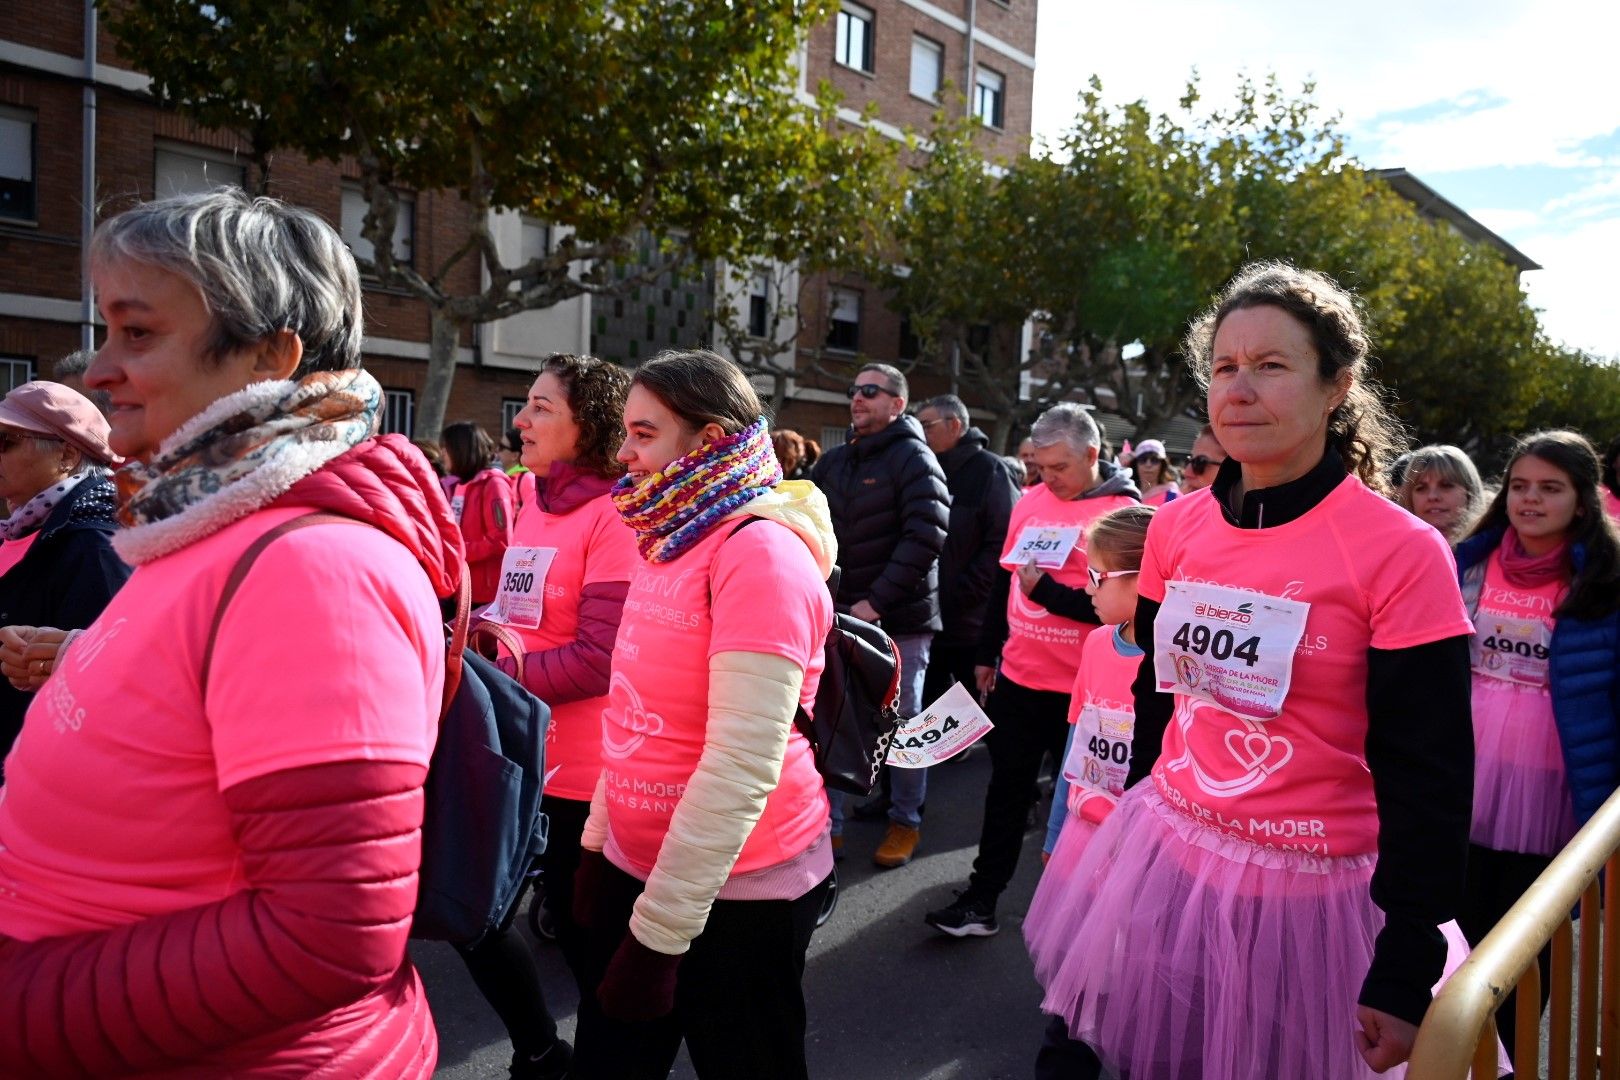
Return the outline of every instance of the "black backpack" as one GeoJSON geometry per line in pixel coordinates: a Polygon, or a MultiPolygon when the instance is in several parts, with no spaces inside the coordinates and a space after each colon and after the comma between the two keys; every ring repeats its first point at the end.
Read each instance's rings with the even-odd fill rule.
{"type": "MultiPolygon", "coordinates": [[[[901,657],[892,639],[877,626],[846,614],[836,614],[824,645],[825,666],[814,700],[813,717],[800,707],[795,714],[795,725],[812,745],[816,768],[829,788],[864,796],[872,792],[902,718],[898,714],[901,657]]],[[[836,566],[827,584],[836,598],[840,572],[836,566]]],[[[750,515],[732,530],[733,534],[758,519],[750,515]]]]}
{"type": "MultiPolygon", "coordinates": [[[[506,921],[519,899],[531,864],[546,848],[546,821],[540,810],[546,732],[551,718],[548,706],[469,646],[470,575],[464,571],[454,614],[447,624],[444,693],[439,730],[425,785],[418,896],[410,934],[415,938],[446,941],[470,948],[506,921]]],[[[215,637],[228,604],[255,560],[275,539],[297,528],[324,523],[364,523],[337,513],[317,512],[290,519],[265,533],[242,554],[229,576],[217,606],[202,665],[202,682],[206,683],[215,637]]],[[[522,661],[522,644],[506,630],[481,624],[474,637],[496,637],[522,661]]]]}

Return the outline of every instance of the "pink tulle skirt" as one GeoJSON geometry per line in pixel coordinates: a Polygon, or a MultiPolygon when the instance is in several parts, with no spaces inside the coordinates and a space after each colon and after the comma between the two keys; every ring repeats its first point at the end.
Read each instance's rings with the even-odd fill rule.
{"type": "Polygon", "coordinates": [[[1549,856],[1556,855],[1575,835],[1576,825],[1560,740],[1554,720],[1549,691],[1476,675],[1472,694],[1473,720],[1476,743],[1474,808],[1470,835],[1472,842],[1495,850],[1549,856]]]}
{"type": "MultiPolygon", "coordinates": [[[[1360,1080],[1374,1076],[1356,1049],[1355,1003],[1384,917],[1368,896],[1376,856],[1324,857],[1264,848],[1196,823],[1167,806],[1150,781],[1129,791],[1109,819],[1093,830],[1074,820],[1066,824],[1031,905],[1024,932],[1044,993],[1042,1010],[1067,1019],[1071,1036],[1092,1045],[1110,1072],[1137,1080],[1235,1080],[1264,1077],[1360,1080]]],[[[1448,973],[1466,957],[1466,946],[1454,925],[1445,928],[1451,948],[1448,973]]]]}

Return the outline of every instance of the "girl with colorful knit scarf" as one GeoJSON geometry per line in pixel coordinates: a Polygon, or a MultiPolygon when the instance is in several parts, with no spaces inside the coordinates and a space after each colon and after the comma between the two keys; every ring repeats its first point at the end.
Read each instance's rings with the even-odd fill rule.
{"type": "Polygon", "coordinates": [[[596,987],[580,1004],[573,1075],[583,1079],[666,1075],[684,1039],[698,1075],[808,1076],[804,1056],[805,1010],[800,982],[808,943],[832,870],[828,804],[809,744],[794,726],[795,711],[812,707],[833,612],[825,581],[837,557],[826,501],[808,481],[783,482],[759,400],[738,367],[711,352],[663,353],[637,370],[624,410],[625,440],[617,459],[628,467],[612,494],[623,520],[636,532],[641,562],[632,575],[614,655],[602,735],[603,772],[592,800],[574,892],[574,918],[587,929],[587,981],[596,987]]]}

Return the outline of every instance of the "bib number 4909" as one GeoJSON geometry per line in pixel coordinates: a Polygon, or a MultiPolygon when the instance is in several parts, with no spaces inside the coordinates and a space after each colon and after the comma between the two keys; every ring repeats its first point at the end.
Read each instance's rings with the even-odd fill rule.
{"type": "Polygon", "coordinates": [[[1253,635],[1239,641],[1231,630],[1224,628],[1213,631],[1206,624],[1186,622],[1172,636],[1172,642],[1183,650],[1199,655],[1209,655],[1218,660],[1226,660],[1234,657],[1244,661],[1246,666],[1253,667],[1259,660],[1260,636],[1253,635]]]}

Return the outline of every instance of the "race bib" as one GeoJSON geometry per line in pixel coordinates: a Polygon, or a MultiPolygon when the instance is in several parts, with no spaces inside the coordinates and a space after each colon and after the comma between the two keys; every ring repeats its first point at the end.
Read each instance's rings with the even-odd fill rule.
{"type": "Polygon", "coordinates": [[[502,562],[499,589],[496,598],[480,615],[485,620],[519,628],[534,629],[539,627],[543,612],[545,577],[557,552],[556,548],[522,547],[513,546],[506,549],[502,562]]]}
{"type": "Polygon", "coordinates": [[[1081,539],[1082,529],[1078,527],[1050,527],[1030,526],[1022,529],[1016,545],[1002,563],[1012,567],[1023,566],[1033,560],[1038,567],[1053,569],[1061,568],[1081,539]]]}
{"type": "Polygon", "coordinates": [[[1520,685],[1541,688],[1549,687],[1550,627],[1540,618],[1507,615],[1481,610],[1476,617],[1476,630],[1470,641],[1472,671],[1482,675],[1520,685]]]}
{"type": "Polygon", "coordinates": [[[465,504],[465,495],[458,494],[451,497],[450,503],[453,515],[456,521],[460,524],[462,517],[465,504]]]}
{"type": "Polygon", "coordinates": [[[886,761],[891,766],[909,769],[926,768],[956,755],[969,747],[992,729],[991,721],[963,685],[958,681],[933,704],[915,718],[903,721],[890,746],[886,761]]]}
{"type": "Polygon", "coordinates": [[[1167,581],[1165,599],[1154,625],[1154,666],[1158,690],[1200,698],[1238,716],[1256,720],[1271,720],[1280,714],[1290,687],[1295,651],[1303,635],[1310,604],[1217,585],[1167,581]]]}
{"type": "Polygon", "coordinates": [[[1123,793],[1131,759],[1131,750],[1134,727],[1134,713],[1124,709],[1103,707],[1088,703],[1081,710],[1076,722],[1076,731],[1063,766],[1063,777],[1072,784],[1118,799],[1123,793]]]}

